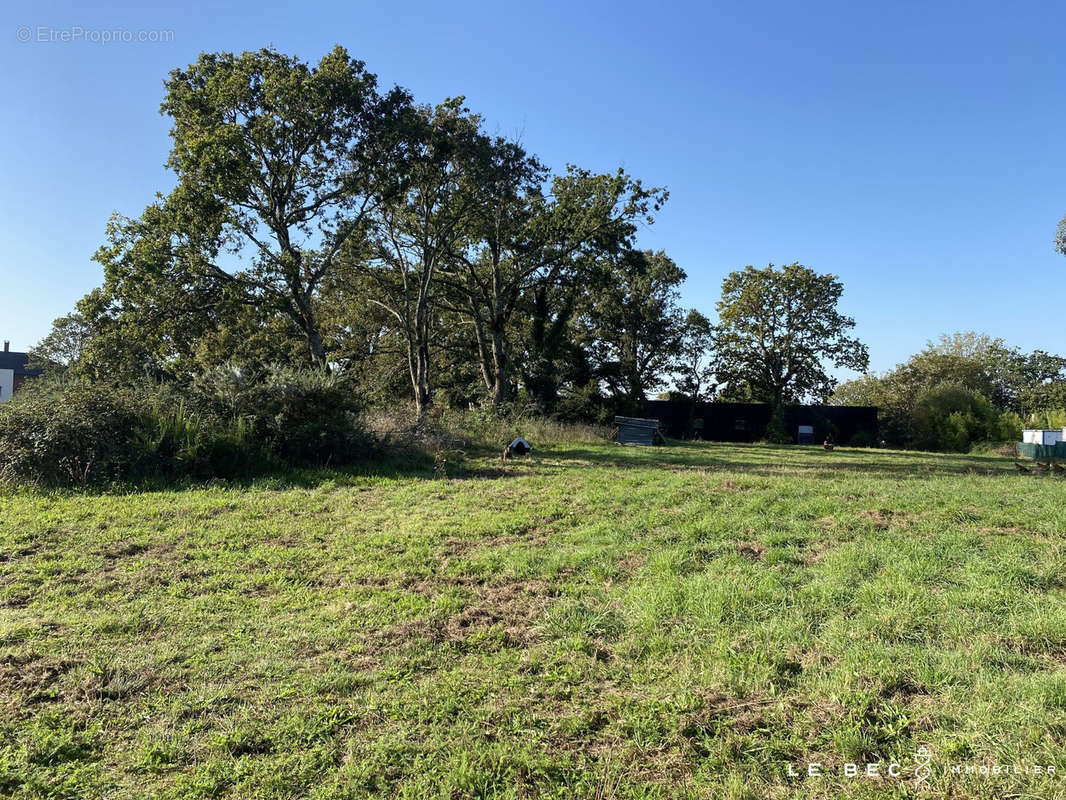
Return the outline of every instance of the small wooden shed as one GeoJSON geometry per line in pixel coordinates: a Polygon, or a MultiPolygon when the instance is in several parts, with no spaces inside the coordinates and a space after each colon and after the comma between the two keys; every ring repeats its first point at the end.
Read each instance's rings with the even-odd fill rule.
{"type": "Polygon", "coordinates": [[[618,429],[617,440],[619,444],[632,445],[652,445],[665,443],[665,439],[660,428],[660,422],[655,419],[648,419],[616,416],[614,422],[618,429]]]}

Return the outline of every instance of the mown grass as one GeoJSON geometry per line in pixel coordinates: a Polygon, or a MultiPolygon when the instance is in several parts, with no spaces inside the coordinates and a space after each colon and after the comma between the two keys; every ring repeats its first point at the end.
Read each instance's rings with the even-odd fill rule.
{"type": "Polygon", "coordinates": [[[928,797],[1064,797],[1066,722],[1066,479],[1016,474],[1005,458],[705,444],[633,449],[589,441],[539,450],[536,458],[502,467],[496,457],[475,458],[461,477],[328,473],[288,485],[278,479],[239,486],[118,494],[11,494],[0,497],[0,793],[17,797],[352,797],[910,797],[915,749],[924,744],[934,753],[928,797]],[[944,775],[948,763],[1055,765],[1058,775],[944,775]],[[844,762],[902,762],[902,777],[852,778],[841,775],[844,762]],[[822,777],[790,778],[810,761],[824,764],[822,777]]]}

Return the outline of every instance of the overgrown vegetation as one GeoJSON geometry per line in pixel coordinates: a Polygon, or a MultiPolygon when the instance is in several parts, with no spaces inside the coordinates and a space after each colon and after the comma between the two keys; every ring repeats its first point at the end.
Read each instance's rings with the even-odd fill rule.
{"type": "Polygon", "coordinates": [[[1019,441],[1021,428],[1058,428],[1066,418],[1066,358],[1039,351],[1026,354],[995,338],[971,332],[945,336],[895,369],[881,375],[870,374],[839,386],[833,397],[835,403],[879,406],[881,436],[894,445],[933,450],[964,451],[978,444],[1019,441]]]}
{"type": "Polygon", "coordinates": [[[146,382],[126,385],[91,382],[78,377],[37,382],[0,407],[0,482],[46,486],[74,486],[113,481],[136,481],[153,478],[231,478],[284,467],[353,463],[377,455],[376,445],[364,429],[354,388],[344,378],[315,371],[272,369],[260,374],[229,365],[199,376],[190,387],[146,382]]]}
{"type": "MultiPolygon", "coordinates": [[[[900,798],[913,796],[913,758],[920,744],[933,753],[929,797],[1059,797],[1066,749],[1066,556],[1062,478],[1017,474],[1007,459],[836,449],[703,444],[637,449],[597,443],[591,430],[586,441],[539,446],[532,459],[501,464],[497,453],[468,452],[462,477],[436,479],[377,469],[290,474],[252,483],[147,493],[6,493],[0,498],[0,793],[15,798],[551,797],[900,798]],[[951,774],[951,764],[1055,765],[1058,774],[951,774]],[[844,761],[903,764],[901,778],[845,778],[844,761]],[[791,778],[811,761],[823,763],[823,778],[791,778]]],[[[475,412],[462,412],[455,430],[476,426],[475,412]]]]}
{"type": "MultiPolygon", "coordinates": [[[[563,423],[608,425],[617,413],[641,414],[648,394],[673,385],[673,396],[689,402],[718,398],[764,402],[775,407],[767,439],[791,441],[784,419],[787,404],[827,399],[838,383],[831,369],[867,369],[868,349],[851,334],[856,322],[839,311],[843,283],[798,263],[738,270],[724,277],[716,322],[679,302],[685,271],[665,252],[640,249],[636,234],[660,212],[669,194],[623,171],[594,173],[572,164],[554,173],[519,141],[487,133],[483,119],[457,98],[421,105],[402,87],[384,88],[363,64],[338,46],[313,65],[273,50],[205,54],[167,78],[161,111],[172,121],[170,159],[176,186],[133,218],[115,216],[97,256],[105,279],[41,340],[32,356],[51,379],[0,413],[0,479],[48,486],[165,477],[227,477],[303,465],[352,464],[382,451],[364,431],[361,412],[412,408],[400,427],[444,465],[450,445],[434,428],[456,408],[484,408],[499,448],[535,415],[563,423]]],[[[941,343],[890,373],[849,382],[835,393],[839,402],[881,406],[883,441],[900,446],[953,451],[1015,438],[1022,421],[1066,409],[1066,359],[1040,351],[1024,355],[995,340],[970,335],[941,343]]]]}

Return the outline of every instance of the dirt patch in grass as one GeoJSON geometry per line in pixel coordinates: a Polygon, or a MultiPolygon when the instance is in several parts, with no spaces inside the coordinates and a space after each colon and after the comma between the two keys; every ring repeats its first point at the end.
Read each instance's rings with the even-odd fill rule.
{"type": "Polygon", "coordinates": [[[889,681],[882,687],[880,694],[885,697],[890,697],[896,699],[908,699],[913,696],[927,693],[926,687],[919,682],[907,676],[889,681]]]}
{"type": "Polygon", "coordinates": [[[125,541],[116,543],[104,554],[106,558],[113,560],[140,555],[149,551],[151,546],[142,542],[125,541]]]}
{"type": "Polygon", "coordinates": [[[879,530],[887,530],[892,524],[895,512],[889,509],[880,509],[878,510],[867,510],[862,512],[859,516],[870,523],[874,527],[879,530]]]}
{"type": "Polygon", "coordinates": [[[809,566],[815,565],[821,562],[830,551],[832,545],[837,543],[820,540],[813,540],[801,544],[800,547],[804,565],[809,566]]]}
{"type": "Polygon", "coordinates": [[[47,699],[54,685],[69,671],[80,665],[79,661],[66,658],[49,658],[39,659],[32,655],[9,653],[0,658],[0,695],[12,699],[17,695],[29,702],[47,699]]]}
{"type": "Polygon", "coordinates": [[[32,543],[26,543],[0,552],[0,563],[8,562],[35,555],[39,549],[39,545],[32,543]]]}
{"type": "MultiPolygon", "coordinates": [[[[145,586],[170,583],[173,579],[168,571],[192,561],[193,557],[168,542],[146,544],[141,542],[124,541],[114,543],[103,553],[104,563],[97,569],[83,572],[76,578],[99,596],[117,585],[132,583],[145,586]],[[137,568],[134,572],[128,569],[130,560],[137,561],[137,568]]],[[[201,577],[197,572],[193,577],[201,577]]]]}
{"type": "Polygon", "coordinates": [[[815,739],[826,729],[837,723],[847,715],[847,708],[838,702],[826,699],[811,704],[806,710],[813,723],[809,736],[810,739],[815,739]]]}
{"type": "Polygon", "coordinates": [[[461,612],[449,618],[443,628],[448,641],[461,642],[478,633],[484,633],[497,627],[502,630],[506,646],[524,646],[534,638],[532,623],[548,604],[548,584],[543,581],[519,581],[496,586],[478,587],[476,600],[461,612]]]}
{"type": "MultiPolygon", "coordinates": [[[[535,621],[549,604],[551,596],[550,583],[540,580],[522,580],[491,584],[475,584],[476,579],[454,578],[447,581],[454,585],[471,586],[474,595],[462,610],[443,619],[427,619],[411,620],[371,632],[368,641],[372,651],[386,651],[419,638],[442,644],[464,645],[474,638],[485,644],[485,649],[493,649],[491,639],[500,647],[525,647],[536,639],[535,621]]],[[[423,581],[409,587],[410,590],[429,594],[431,586],[439,588],[441,583],[437,581],[423,581]]]]}
{"type": "Polygon", "coordinates": [[[771,701],[760,698],[745,700],[721,694],[713,694],[706,697],[700,709],[681,716],[679,722],[679,731],[682,736],[690,740],[716,736],[726,729],[736,734],[745,735],[765,725],[765,710],[771,701]]]}
{"type": "Polygon", "coordinates": [[[631,573],[636,571],[643,567],[646,563],[646,556],[637,554],[632,554],[617,562],[617,567],[621,570],[625,572],[631,573]]]}
{"type": "Polygon", "coordinates": [[[736,547],[738,554],[754,561],[759,561],[764,558],[768,548],[762,543],[755,541],[739,542],[736,547]]]}

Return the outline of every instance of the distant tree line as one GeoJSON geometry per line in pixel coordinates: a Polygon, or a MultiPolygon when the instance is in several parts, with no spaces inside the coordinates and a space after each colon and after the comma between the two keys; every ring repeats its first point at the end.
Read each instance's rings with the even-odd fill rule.
{"type": "Polygon", "coordinates": [[[871,374],[840,384],[833,396],[834,403],[879,406],[881,436],[893,445],[933,450],[965,450],[980,441],[1017,441],[1022,427],[1045,428],[1066,426],[1066,358],[1039,350],[1027,353],[1008,346],[1002,339],[970,332],[945,336],[891,371],[880,375],[871,374]]]}
{"type": "MultiPolygon", "coordinates": [[[[0,407],[0,482],[74,484],[103,480],[218,476],[377,457],[383,443],[365,428],[365,409],[411,407],[407,431],[430,431],[437,411],[475,406],[503,422],[517,409],[563,420],[609,422],[615,413],[639,413],[648,396],[664,391],[691,404],[714,399],[768,403],[773,409],[767,438],[784,440],[787,405],[827,401],[880,406],[882,435],[891,444],[934,449],[964,449],[976,441],[1012,439],[1023,422],[1064,423],[1066,359],[1041,351],[1024,354],[995,339],[969,334],[946,338],[884,375],[870,374],[838,386],[837,371],[868,369],[868,349],[852,335],[856,322],[839,310],[843,283],[798,263],[743,268],[725,276],[714,319],[679,302],[686,273],[667,253],[639,248],[637,232],[652,223],[669,195],[620,169],[600,174],[572,164],[555,173],[516,139],[490,133],[460,97],[425,106],[400,87],[384,90],[364,65],[338,46],[314,65],[277,52],[209,53],[169,75],[160,111],[171,119],[173,188],[135,217],[113,216],[96,257],[105,279],[32,350],[47,376],[0,407]]],[[[1065,220],[1056,246],[1066,254],[1065,220]]]]}
{"type": "Polygon", "coordinates": [[[698,311],[681,308],[678,291],[687,274],[664,252],[639,249],[635,237],[663,206],[668,194],[620,170],[600,174],[572,165],[555,175],[517,140],[487,133],[482,119],[457,99],[421,106],[402,88],[383,90],[364,64],[337,47],[314,66],[274,51],[203,54],[194,65],[170,73],[161,110],[172,120],[170,166],[178,183],[135,218],[114,216],[97,258],[105,278],[35,349],[40,363],[90,377],[143,376],[186,384],[226,363],[261,372],[279,365],[344,375],[372,403],[408,398],[420,419],[433,404],[506,406],[518,402],[543,414],[603,420],[617,411],[636,412],[646,397],[668,387],[696,400],[720,396],[781,404],[827,397],[835,385],[828,366],[864,370],[867,348],[848,335],[855,322],[836,311],[843,285],[800,264],[736,271],[725,280],[716,325],[698,311]]]}

